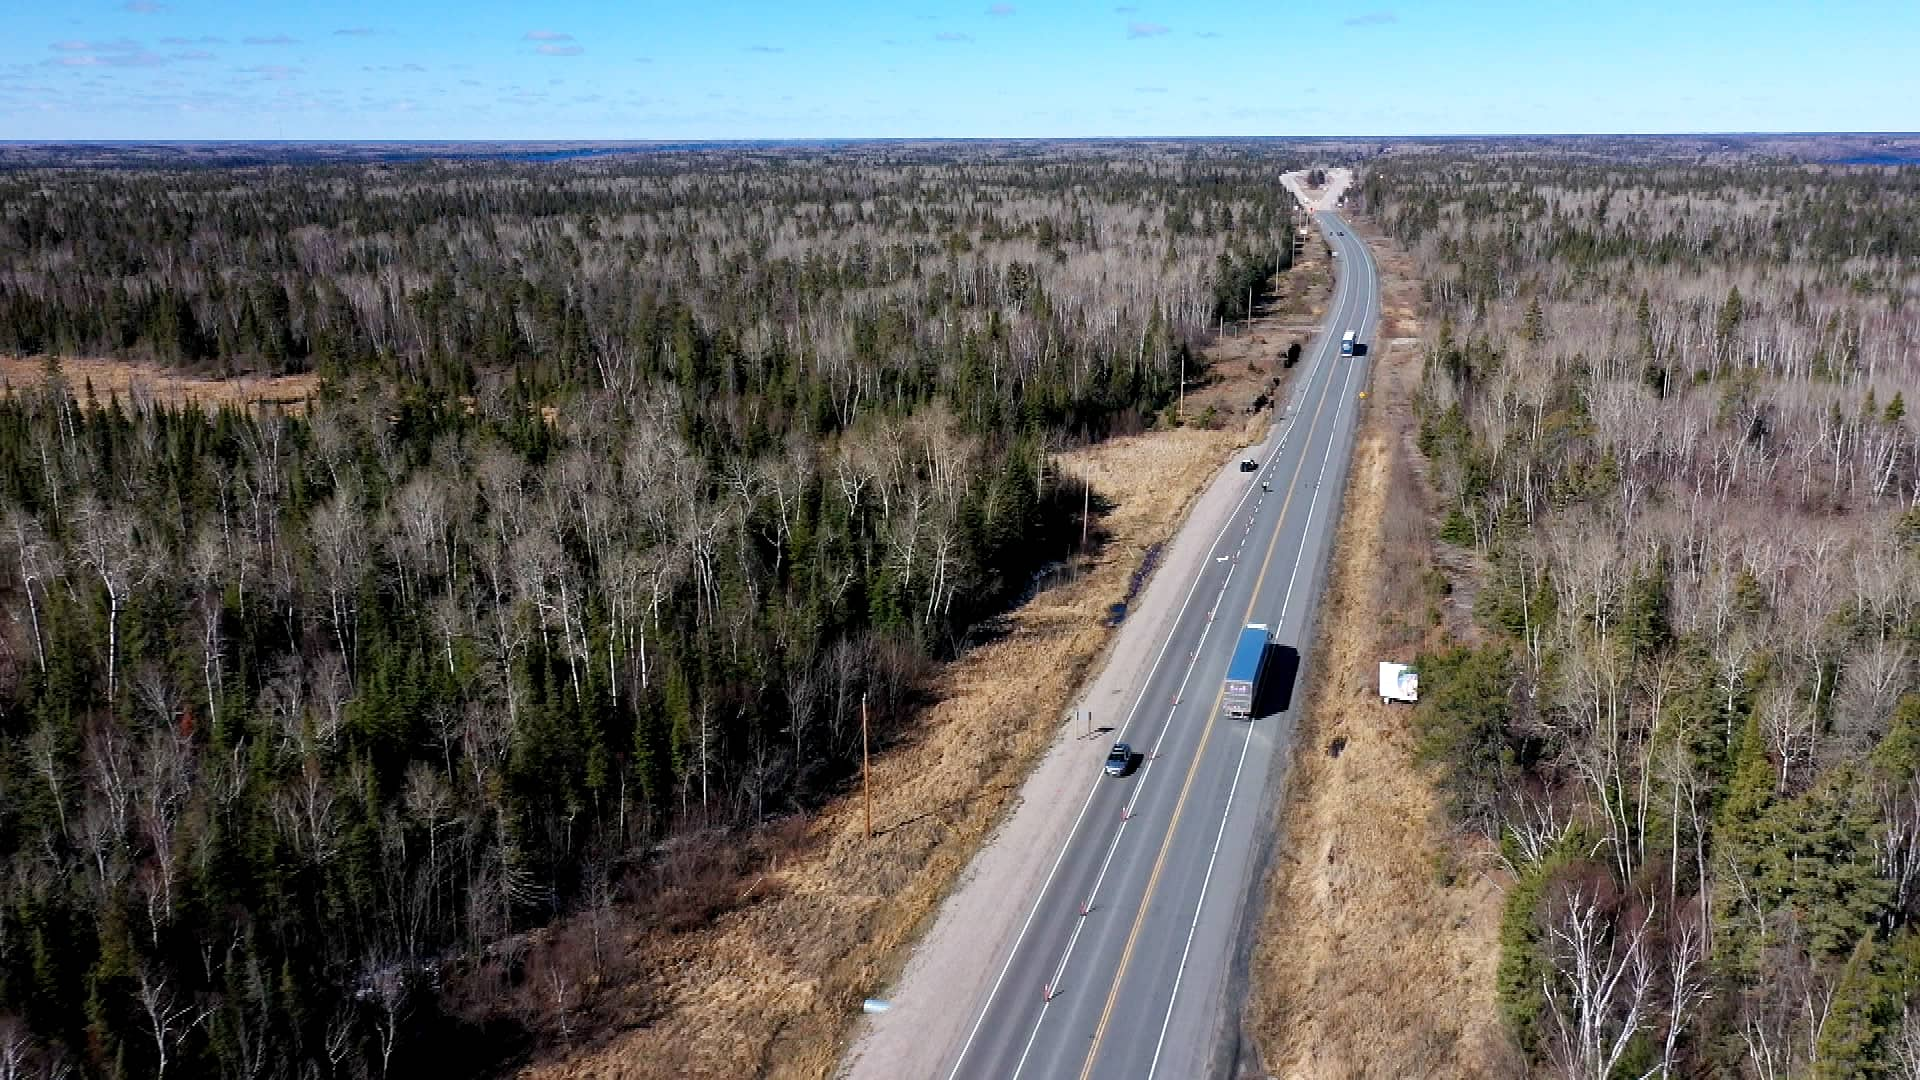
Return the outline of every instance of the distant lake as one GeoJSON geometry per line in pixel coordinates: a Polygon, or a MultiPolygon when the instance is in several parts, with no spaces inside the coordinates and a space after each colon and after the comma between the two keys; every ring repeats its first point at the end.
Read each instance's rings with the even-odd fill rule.
{"type": "Polygon", "coordinates": [[[576,148],[563,150],[519,154],[505,153],[498,156],[536,162],[553,162],[620,154],[627,154],[641,152],[639,148],[576,148]]]}
{"type": "Polygon", "coordinates": [[[1845,158],[1828,160],[1827,164],[1850,165],[1897,166],[1906,165],[1920,165],[1920,150],[1894,152],[1859,155],[1845,158]]]}

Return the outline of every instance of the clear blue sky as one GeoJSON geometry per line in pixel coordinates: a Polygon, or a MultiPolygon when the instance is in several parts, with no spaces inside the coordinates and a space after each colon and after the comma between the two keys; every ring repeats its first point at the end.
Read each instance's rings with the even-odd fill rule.
{"type": "Polygon", "coordinates": [[[853,0],[838,2],[404,0],[272,3],[258,0],[0,0],[0,139],[529,139],[1546,133],[1920,129],[1920,2],[1617,1],[1460,3],[1156,2],[853,0]]]}

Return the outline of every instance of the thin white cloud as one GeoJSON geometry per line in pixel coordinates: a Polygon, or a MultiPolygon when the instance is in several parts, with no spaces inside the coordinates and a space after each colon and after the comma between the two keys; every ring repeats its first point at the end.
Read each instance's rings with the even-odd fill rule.
{"type": "Polygon", "coordinates": [[[355,37],[366,37],[374,35],[376,31],[370,27],[352,27],[333,30],[334,36],[355,37]]]}
{"type": "Polygon", "coordinates": [[[747,47],[746,51],[764,54],[777,54],[784,53],[785,49],[781,47],[762,45],[755,45],[747,47]]]}
{"type": "Polygon", "coordinates": [[[539,55],[554,57],[569,57],[582,55],[585,51],[583,47],[576,45],[552,44],[539,44],[535,50],[539,55]]]}
{"type": "Polygon", "coordinates": [[[109,41],[64,40],[52,43],[49,47],[54,51],[72,53],[135,52],[142,48],[137,41],[125,38],[109,41]]]}
{"type": "Polygon", "coordinates": [[[1132,22],[1127,25],[1127,38],[1132,39],[1137,39],[1154,37],[1166,35],[1170,32],[1170,28],[1161,24],[1142,22],[1132,22]]]}
{"type": "Polygon", "coordinates": [[[122,6],[123,10],[141,14],[154,14],[168,10],[168,5],[151,0],[128,0],[122,6]]]}
{"type": "Polygon", "coordinates": [[[298,44],[298,40],[284,33],[264,36],[249,36],[242,39],[243,44],[251,46],[285,46],[298,44]]]}
{"type": "Polygon", "coordinates": [[[570,42],[575,39],[572,34],[550,30],[529,30],[524,36],[524,40],[540,42],[570,42]]]}
{"type": "Polygon", "coordinates": [[[951,31],[944,31],[934,34],[935,40],[946,43],[970,43],[974,40],[969,34],[951,31]]]}
{"type": "Polygon", "coordinates": [[[169,57],[148,50],[137,42],[128,38],[109,41],[66,40],[53,43],[48,47],[60,55],[44,62],[48,66],[75,68],[130,67],[153,67],[167,64],[169,57]]]}
{"type": "Polygon", "coordinates": [[[271,65],[254,65],[240,69],[240,73],[254,76],[263,81],[287,81],[302,73],[302,69],[294,66],[269,64],[271,65]]]}
{"type": "Polygon", "coordinates": [[[1007,17],[1015,14],[1016,10],[1013,5],[1006,3],[994,3],[986,9],[986,15],[998,17],[1007,17]]]}
{"type": "Polygon", "coordinates": [[[179,46],[225,44],[224,38],[208,35],[203,35],[196,38],[192,38],[173,36],[160,38],[161,44],[179,46]]]}
{"type": "Polygon", "coordinates": [[[1134,88],[1134,92],[1140,94],[1164,94],[1168,92],[1166,87],[1156,86],[1142,86],[1134,88]]]}

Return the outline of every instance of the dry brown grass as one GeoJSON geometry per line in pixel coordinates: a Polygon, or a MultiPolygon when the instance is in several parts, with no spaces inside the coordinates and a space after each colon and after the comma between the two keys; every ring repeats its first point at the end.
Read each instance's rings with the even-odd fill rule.
{"type": "MultiPolygon", "coordinates": [[[[1446,830],[1443,809],[1427,775],[1416,765],[1407,709],[1381,705],[1376,692],[1377,661],[1410,656],[1434,630],[1425,582],[1429,541],[1416,471],[1411,466],[1412,393],[1419,374],[1416,348],[1385,344],[1363,413],[1317,650],[1318,667],[1298,734],[1280,842],[1254,956],[1248,1021],[1269,1074],[1287,1078],[1499,1076],[1517,1072],[1496,1014],[1495,983],[1500,887],[1476,869],[1485,864],[1446,830]]],[[[1405,280],[1388,284],[1389,320],[1414,318],[1394,311],[1393,290],[1406,290],[1405,280]]]]}
{"type": "MultiPolygon", "coordinates": [[[[90,384],[95,402],[102,407],[116,400],[126,409],[143,400],[177,406],[193,403],[212,409],[225,405],[247,408],[277,408],[297,416],[319,389],[319,376],[312,374],[277,376],[243,376],[227,379],[210,378],[178,372],[149,363],[91,357],[61,357],[57,363],[74,396],[85,404],[90,384]]],[[[45,377],[46,357],[0,356],[0,395],[39,386],[45,377]]]]}
{"type": "Polygon", "coordinates": [[[950,665],[936,685],[937,700],[916,723],[914,740],[874,760],[874,840],[867,842],[858,795],[836,800],[805,825],[805,838],[738,881],[746,897],[706,926],[680,934],[628,935],[618,946],[642,955],[645,987],[609,988],[590,1036],[540,1054],[523,1074],[540,1080],[594,1077],[823,1077],[833,1072],[851,1035],[862,998],[888,984],[904,965],[912,945],[1060,728],[1057,720],[1113,633],[1098,618],[1121,594],[1145,547],[1173,535],[1192,500],[1241,438],[1241,433],[1182,429],[1125,438],[1063,455],[1065,468],[1087,477],[1114,506],[1103,523],[1110,540],[1066,583],[1044,593],[1010,617],[1010,632],[950,665]]]}

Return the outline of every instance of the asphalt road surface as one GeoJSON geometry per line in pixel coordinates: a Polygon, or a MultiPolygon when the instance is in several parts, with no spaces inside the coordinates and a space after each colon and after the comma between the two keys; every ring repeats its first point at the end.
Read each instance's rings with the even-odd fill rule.
{"type": "Polygon", "coordinates": [[[1257,472],[1243,473],[1249,491],[1199,574],[1137,702],[1113,738],[1131,743],[1138,757],[1124,777],[1089,776],[1090,794],[1039,896],[1013,899],[1030,911],[985,1000],[951,1003],[971,1011],[964,1044],[954,1048],[944,1073],[951,1078],[1198,1077],[1228,1074],[1238,1056],[1238,1016],[1244,997],[1245,915],[1261,884],[1258,853],[1272,826],[1271,812],[1290,751],[1315,612],[1322,593],[1370,356],[1341,357],[1340,337],[1350,329],[1369,347],[1379,311],[1377,271],[1365,246],[1335,214],[1319,214],[1319,224],[1337,255],[1338,281],[1327,319],[1257,472]],[[1266,688],[1250,722],[1222,714],[1221,687],[1238,631],[1250,622],[1274,628],[1266,688]]]}

